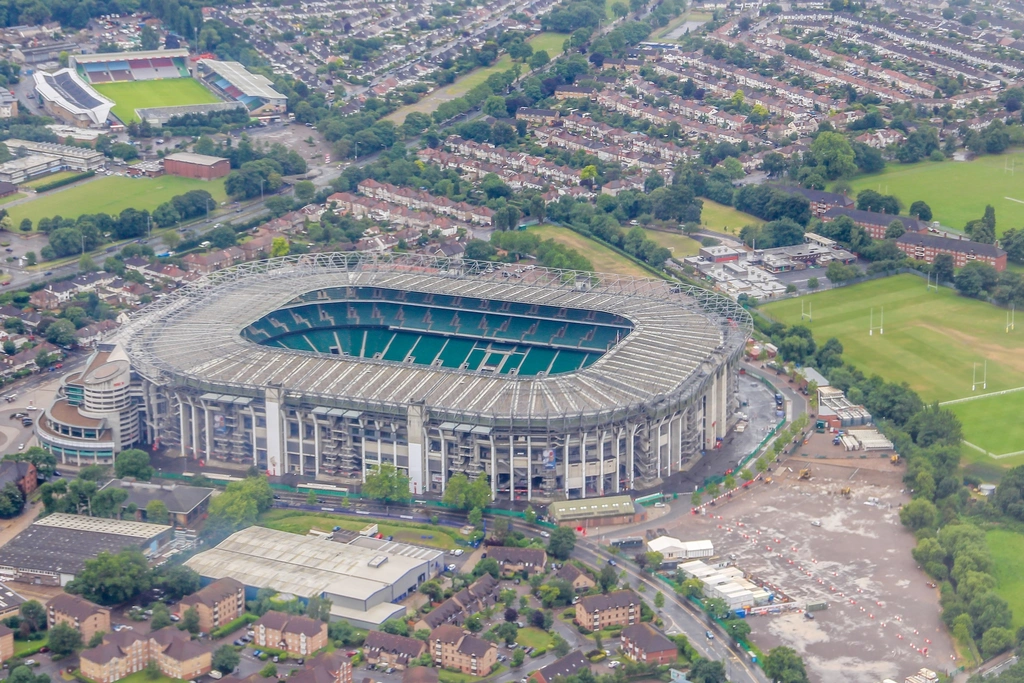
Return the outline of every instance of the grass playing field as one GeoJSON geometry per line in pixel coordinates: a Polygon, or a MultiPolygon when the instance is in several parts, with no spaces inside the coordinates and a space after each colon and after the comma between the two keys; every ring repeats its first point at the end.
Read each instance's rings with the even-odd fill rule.
{"type": "Polygon", "coordinates": [[[760,225],[765,222],[753,216],[705,198],[701,198],[703,205],[701,220],[703,227],[713,231],[736,236],[745,225],[760,225]]]}
{"type": "MultiPolygon", "coordinates": [[[[306,514],[283,510],[270,510],[261,517],[261,524],[269,528],[303,535],[307,535],[311,529],[329,532],[336,526],[353,531],[359,531],[368,524],[378,520],[322,513],[306,514]]],[[[398,541],[446,550],[456,547],[454,537],[444,529],[431,529],[407,527],[391,523],[379,522],[379,533],[392,536],[398,541]]]]}
{"type": "Polygon", "coordinates": [[[16,226],[26,217],[32,219],[34,228],[40,218],[58,216],[75,218],[80,215],[99,213],[118,214],[125,208],[147,209],[151,211],[173,197],[195,189],[207,190],[218,203],[226,199],[223,180],[205,181],[165,175],[157,178],[134,178],[110,176],[101,177],[49,192],[34,200],[11,207],[8,212],[16,226]]]}
{"type": "Polygon", "coordinates": [[[998,233],[1024,224],[1024,150],[1002,155],[982,156],[970,162],[924,162],[908,165],[891,163],[880,173],[860,177],[850,181],[854,195],[861,190],[870,189],[897,196],[904,204],[904,213],[914,201],[923,200],[932,208],[935,220],[939,220],[943,225],[960,230],[969,220],[981,218],[987,203],[995,207],[998,233]],[[1014,172],[1008,170],[1012,165],[1014,172]]]}
{"type": "Polygon", "coordinates": [[[139,108],[161,107],[178,105],[215,103],[221,100],[196,80],[189,78],[170,79],[96,84],[92,85],[98,92],[114,101],[113,114],[125,124],[140,120],[134,111],[139,108]]]}
{"type": "MultiPolygon", "coordinates": [[[[912,275],[901,275],[764,305],[765,313],[788,324],[803,324],[811,329],[819,343],[836,336],[844,346],[844,358],[869,375],[877,373],[888,381],[907,382],[926,401],[944,401],[1024,386],[1024,330],[1005,333],[1005,311],[983,302],[961,297],[946,288],[937,293],[926,291],[925,282],[912,275]],[[973,366],[977,362],[979,381],[984,361],[988,361],[987,388],[972,392],[973,366]],[[873,307],[876,327],[880,321],[884,307],[884,334],[868,335],[873,307]],[[801,302],[813,312],[813,321],[801,323],[801,302]]],[[[950,406],[964,421],[965,439],[995,454],[1024,450],[1024,432],[1017,423],[1024,409],[1024,391],[950,406]]]]}
{"type": "Polygon", "coordinates": [[[1007,602],[1013,613],[1013,625],[1015,629],[1024,625],[1024,574],[1020,570],[1020,559],[1024,554],[1024,536],[1009,530],[996,529],[986,532],[986,540],[993,559],[993,572],[997,583],[995,592],[1007,602]]]}
{"type": "Polygon", "coordinates": [[[591,262],[596,272],[617,274],[642,277],[650,277],[652,274],[629,259],[611,249],[568,228],[547,224],[530,227],[529,230],[540,235],[542,239],[552,239],[577,251],[591,262]]]}

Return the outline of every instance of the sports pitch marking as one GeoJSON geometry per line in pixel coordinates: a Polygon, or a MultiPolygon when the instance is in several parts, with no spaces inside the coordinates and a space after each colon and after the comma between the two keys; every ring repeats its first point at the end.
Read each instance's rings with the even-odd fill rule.
{"type": "Polygon", "coordinates": [[[1001,454],[995,454],[964,439],[962,443],[967,446],[982,453],[991,458],[996,459],[1002,459],[1020,455],[1024,455],[1024,450],[1001,454]]]}
{"type": "Polygon", "coordinates": [[[990,397],[1008,394],[1017,392],[1024,391],[1024,387],[1017,387],[1015,388],[971,396],[939,402],[939,407],[944,406],[967,402],[990,397]]]}
{"type": "Polygon", "coordinates": [[[1024,200],[1020,200],[1009,197],[1005,197],[1003,198],[1009,201],[1021,204],[1024,204],[1024,200]]]}

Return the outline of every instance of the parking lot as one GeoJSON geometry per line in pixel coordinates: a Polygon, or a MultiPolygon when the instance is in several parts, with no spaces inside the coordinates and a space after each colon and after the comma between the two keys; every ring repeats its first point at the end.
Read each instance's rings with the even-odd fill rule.
{"type": "Polygon", "coordinates": [[[915,539],[899,522],[899,507],[911,499],[901,488],[903,469],[874,454],[848,454],[832,447],[829,435],[819,435],[800,451],[808,451],[808,457],[795,456],[773,469],[773,484],[759,483],[724,504],[709,508],[706,515],[683,518],[668,533],[685,540],[712,539],[717,557],[739,567],[752,577],[769,583],[799,605],[824,601],[829,607],[807,619],[801,611],[748,618],[754,641],[763,651],[782,644],[793,648],[804,657],[812,680],[874,683],[885,678],[900,680],[924,666],[940,671],[953,670],[953,646],[939,617],[938,592],[909,554],[915,539]],[[799,480],[800,469],[810,469],[810,480],[799,480]],[[851,489],[848,499],[840,493],[845,486],[851,489]],[[814,454],[827,455],[830,459],[816,459],[814,454]]]}

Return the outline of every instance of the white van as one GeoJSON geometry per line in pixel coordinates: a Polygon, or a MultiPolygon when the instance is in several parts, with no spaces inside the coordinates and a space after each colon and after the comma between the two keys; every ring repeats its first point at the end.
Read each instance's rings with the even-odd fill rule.
{"type": "Polygon", "coordinates": [[[222,672],[216,669],[212,669],[208,674],[211,679],[218,680],[222,678],[223,676],[222,672]]]}

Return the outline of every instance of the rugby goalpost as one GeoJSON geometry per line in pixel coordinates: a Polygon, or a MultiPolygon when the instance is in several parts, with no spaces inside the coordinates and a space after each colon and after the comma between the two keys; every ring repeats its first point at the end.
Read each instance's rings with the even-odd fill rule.
{"type": "Polygon", "coordinates": [[[874,314],[874,308],[871,308],[869,331],[869,336],[872,336],[874,331],[877,329],[880,335],[884,334],[884,307],[880,307],[879,323],[876,328],[874,321],[875,321],[874,314]]]}

